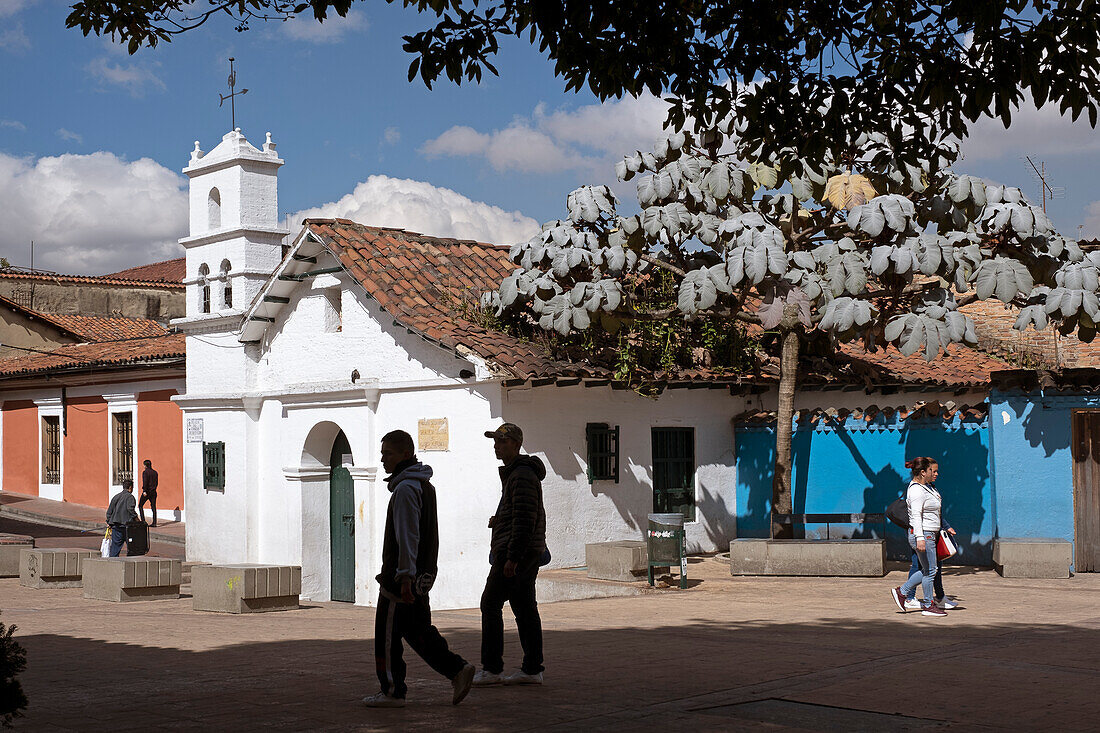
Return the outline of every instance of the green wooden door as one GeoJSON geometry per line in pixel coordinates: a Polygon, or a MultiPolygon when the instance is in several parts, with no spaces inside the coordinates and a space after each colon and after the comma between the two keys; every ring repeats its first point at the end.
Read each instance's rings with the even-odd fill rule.
{"type": "Polygon", "coordinates": [[[331,573],[331,598],[335,601],[354,602],[355,583],[354,578],[355,565],[354,538],[355,505],[352,479],[349,470],[342,465],[343,455],[351,453],[350,446],[344,434],[340,432],[335,439],[330,458],[330,551],[331,573]]]}

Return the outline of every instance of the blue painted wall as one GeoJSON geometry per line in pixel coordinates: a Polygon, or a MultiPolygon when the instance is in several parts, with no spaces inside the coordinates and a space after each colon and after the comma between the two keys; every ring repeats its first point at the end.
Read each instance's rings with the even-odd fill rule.
{"type": "MultiPolygon", "coordinates": [[[[931,456],[941,464],[937,486],[944,499],[944,514],[959,534],[962,553],[956,562],[975,565],[992,565],[993,520],[991,498],[989,429],[986,423],[916,419],[887,421],[881,414],[871,424],[850,418],[841,428],[831,424],[815,426],[797,423],[792,440],[794,513],[880,513],[907,488],[910,473],[904,461],[916,456],[931,456]]],[[[738,424],[735,429],[737,480],[737,531],[739,537],[768,537],[775,436],[774,427],[738,424]]],[[[910,558],[905,531],[887,522],[886,535],[889,556],[900,559],[910,558]]],[[[882,524],[864,526],[836,524],[830,528],[831,537],[881,537],[882,524]]],[[[807,526],[807,536],[824,535],[825,526],[807,526]]]]}
{"type": "Polygon", "coordinates": [[[1054,537],[1074,541],[1074,524],[1071,440],[1071,411],[1076,408],[1100,408],[1100,398],[1094,395],[1005,392],[994,390],[990,397],[990,421],[995,473],[994,485],[995,499],[994,510],[997,535],[1003,537],[1054,537]]]}

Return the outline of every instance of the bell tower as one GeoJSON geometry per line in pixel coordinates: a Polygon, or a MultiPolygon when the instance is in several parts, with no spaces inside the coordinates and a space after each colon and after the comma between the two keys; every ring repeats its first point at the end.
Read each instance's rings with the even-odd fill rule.
{"type": "Polygon", "coordinates": [[[186,251],[187,317],[177,324],[188,330],[193,323],[212,327],[221,318],[240,315],[281,260],[283,240],[288,231],[279,227],[277,184],[278,169],[284,162],[278,155],[269,132],[261,149],[257,149],[243,136],[239,128],[228,132],[213,150],[205,154],[196,140],[188,166],[182,170],[189,177],[189,235],[179,241],[186,251]]]}

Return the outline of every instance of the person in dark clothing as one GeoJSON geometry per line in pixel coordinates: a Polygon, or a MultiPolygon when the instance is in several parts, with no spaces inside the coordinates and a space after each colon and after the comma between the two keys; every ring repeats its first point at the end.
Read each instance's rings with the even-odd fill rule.
{"type": "Polygon", "coordinates": [[[451,680],[453,689],[452,703],[456,705],[468,694],[475,671],[474,667],[449,649],[447,642],[431,622],[429,593],[436,577],[439,541],[436,493],[431,482],[432,468],[416,460],[412,437],[404,431],[392,431],[382,438],[381,457],[391,495],[387,511],[382,554],[382,567],[377,579],[380,589],[375,619],[375,651],[377,672],[382,692],[363,698],[368,707],[404,707],[406,694],[406,668],[403,658],[403,640],[436,671],[451,680]]]}
{"type": "Polygon", "coordinates": [[[109,557],[118,557],[127,537],[127,524],[137,518],[133,493],[134,486],[132,480],[126,479],[122,485],[122,490],[112,497],[106,512],[106,520],[111,529],[109,557]]]}
{"type": "Polygon", "coordinates": [[[489,573],[481,600],[482,626],[481,668],[474,679],[474,686],[505,684],[542,684],[544,670],[542,628],[535,595],[536,578],[546,552],[545,514],[541,482],[546,476],[545,466],[538,457],[520,454],[523,437],[521,429],[514,424],[504,423],[494,431],[486,431],[484,436],[493,438],[496,457],[504,464],[499,470],[502,487],[502,495],[495,514],[488,523],[492,531],[489,573]],[[503,674],[504,629],[502,611],[505,600],[509,603],[515,617],[523,653],[523,660],[520,670],[507,676],[503,674]]]}
{"type": "Polygon", "coordinates": [[[147,500],[150,504],[152,521],[150,526],[157,527],[156,504],[157,491],[159,475],[152,467],[150,460],[145,460],[142,475],[142,484],[140,500],[138,507],[141,517],[141,521],[145,523],[144,506],[147,500]]]}

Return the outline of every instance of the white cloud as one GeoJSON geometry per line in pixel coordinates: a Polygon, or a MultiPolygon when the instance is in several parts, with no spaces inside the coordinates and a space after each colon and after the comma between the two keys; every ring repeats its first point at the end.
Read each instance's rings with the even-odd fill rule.
{"type": "Polygon", "coordinates": [[[961,144],[964,160],[995,160],[1005,158],[1018,158],[1024,155],[1039,156],[1078,155],[1082,153],[1100,151],[1100,134],[1090,126],[1087,113],[1083,113],[1074,123],[1069,115],[1061,116],[1056,105],[1048,104],[1041,110],[1036,110],[1029,98],[1021,108],[1013,113],[1010,127],[1006,130],[998,119],[984,118],[972,126],[969,137],[961,144]]]}
{"type": "Polygon", "coordinates": [[[296,225],[305,218],[316,217],[327,218],[334,217],[347,218],[366,225],[396,227],[434,236],[463,238],[498,244],[509,244],[527,239],[538,231],[539,225],[535,220],[517,211],[510,212],[488,204],[472,200],[452,190],[434,186],[426,182],[375,175],[356,185],[354,191],[339,200],[301,211],[292,216],[292,223],[296,225]]]}
{"type": "Polygon", "coordinates": [[[177,239],[186,234],[188,210],[186,179],[147,157],[129,162],[105,151],[90,154],[35,158],[16,157],[0,153],[0,200],[4,201],[0,238],[0,251],[17,264],[29,264],[18,253],[26,253],[29,241],[35,240],[35,266],[75,274],[99,274],[182,255],[177,239]]]}
{"type": "Polygon", "coordinates": [[[86,72],[93,78],[103,84],[121,87],[127,90],[132,96],[139,97],[151,89],[164,90],[167,86],[154,72],[150,67],[136,63],[132,64],[112,63],[101,57],[89,62],[86,67],[86,72]]]}
{"type": "Polygon", "coordinates": [[[383,133],[383,142],[388,145],[393,145],[400,141],[401,133],[398,127],[394,126],[388,126],[383,133]]]}
{"type": "Polygon", "coordinates": [[[61,139],[78,143],[83,143],[83,138],[80,134],[68,130],[64,128],[57,129],[57,134],[61,139]]]}
{"type": "Polygon", "coordinates": [[[543,104],[538,105],[529,117],[518,117],[507,127],[489,132],[480,132],[468,126],[451,127],[439,136],[424,143],[419,151],[427,157],[482,157],[498,172],[553,173],[569,170],[606,175],[612,161],[636,149],[649,150],[660,136],[668,105],[659,98],[648,94],[636,99],[629,97],[606,103],[548,112],[543,104]]]}
{"type": "Polygon", "coordinates": [[[26,131],[26,125],[19,121],[15,120],[0,119],[0,127],[4,128],[8,128],[20,131],[26,131]]]}
{"type": "Polygon", "coordinates": [[[285,21],[279,26],[283,35],[290,40],[318,44],[333,44],[342,42],[348,35],[365,31],[370,26],[365,13],[352,9],[343,17],[332,13],[324,22],[319,22],[308,10],[298,17],[285,21]]]}
{"type": "Polygon", "coordinates": [[[21,22],[17,22],[9,28],[0,33],[0,49],[14,53],[21,53],[31,49],[31,43],[29,38],[26,34],[21,22]]]}
{"type": "Polygon", "coordinates": [[[28,6],[31,3],[27,0],[0,0],[0,18],[4,18],[12,16],[20,12],[23,8],[28,6]]]}

